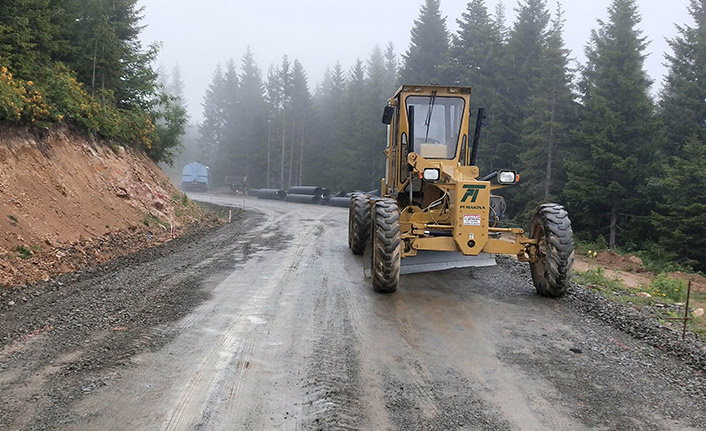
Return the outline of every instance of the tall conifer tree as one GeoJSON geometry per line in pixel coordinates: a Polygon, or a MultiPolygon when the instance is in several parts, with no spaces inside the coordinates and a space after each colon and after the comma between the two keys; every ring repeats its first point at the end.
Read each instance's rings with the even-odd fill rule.
{"type": "Polygon", "coordinates": [[[521,185],[524,198],[528,200],[527,210],[533,210],[538,203],[554,200],[562,190],[565,179],[564,168],[561,162],[565,156],[570,144],[572,131],[576,124],[578,106],[574,100],[572,89],[572,72],[569,67],[569,51],[565,48],[563,38],[563,11],[559,5],[545,44],[539,64],[540,74],[534,82],[528,102],[528,109],[522,125],[522,140],[529,148],[520,156],[523,181],[521,185]]]}
{"type": "Polygon", "coordinates": [[[261,72],[256,63],[252,51],[248,47],[241,61],[240,86],[240,103],[238,109],[240,117],[241,133],[243,137],[246,162],[243,170],[239,171],[238,175],[248,177],[248,183],[256,187],[263,187],[266,182],[265,176],[267,152],[267,115],[263,93],[264,91],[261,72]]]}
{"type": "Polygon", "coordinates": [[[591,33],[591,41],[586,50],[588,62],[583,72],[581,87],[584,108],[578,136],[577,157],[569,165],[566,192],[571,213],[578,229],[590,231],[593,235],[608,234],[610,247],[615,248],[618,243],[618,233],[626,224],[627,217],[636,215],[634,211],[639,205],[637,193],[645,178],[645,168],[650,167],[654,160],[656,127],[653,104],[648,92],[650,85],[644,67],[646,41],[637,27],[641,20],[635,0],[613,0],[609,10],[608,22],[599,21],[599,28],[591,33]]]}
{"type": "Polygon", "coordinates": [[[706,0],[691,0],[689,12],[694,21],[693,27],[688,25],[677,26],[679,35],[669,41],[673,53],[666,55],[669,70],[661,96],[661,118],[665,121],[667,141],[666,154],[671,155],[681,154],[680,149],[692,136],[706,143],[706,0]]]}
{"type": "Polygon", "coordinates": [[[441,16],[440,7],[440,0],[426,0],[420,10],[419,18],[414,22],[414,26],[411,31],[411,39],[409,48],[403,56],[404,66],[400,73],[403,84],[429,84],[437,78],[437,67],[445,61],[448,49],[449,39],[445,18],[441,16]]]}
{"type": "Polygon", "coordinates": [[[683,146],[682,155],[674,157],[664,168],[663,174],[659,179],[662,197],[656,204],[650,218],[651,224],[658,234],[659,252],[671,260],[678,260],[701,271],[706,270],[706,144],[693,137],[683,146]]]}

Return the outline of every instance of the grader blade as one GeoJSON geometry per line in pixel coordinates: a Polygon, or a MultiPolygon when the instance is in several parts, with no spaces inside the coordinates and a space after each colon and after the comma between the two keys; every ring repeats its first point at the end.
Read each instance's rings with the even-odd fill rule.
{"type": "Polygon", "coordinates": [[[460,252],[432,251],[424,250],[419,252],[416,256],[401,259],[401,274],[408,274],[437,271],[456,268],[494,266],[496,263],[494,254],[482,253],[476,256],[465,256],[460,252]]]}

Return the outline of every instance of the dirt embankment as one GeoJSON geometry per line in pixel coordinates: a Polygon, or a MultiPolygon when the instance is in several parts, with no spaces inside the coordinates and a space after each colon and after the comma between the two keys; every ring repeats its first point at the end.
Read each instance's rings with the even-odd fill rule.
{"type": "MultiPolygon", "coordinates": [[[[621,280],[627,287],[639,289],[650,285],[656,274],[648,271],[644,266],[642,260],[633,254],[622,255],[610,250],[597,252],[593,255],[577,255],[574,267],[576,270],[585,271],[601,267],[609,278],[621,280]]],[[[706,292],[706,277],[698,274],[677,271],[668,273],[669,276],[682,280],[692,282],[692,289],[695,291],[706,292]]]]}
{"type": "Polygon", "coordinates": [[[25,130],[1,126],[0,131],[0,286],[9,286],[42,280],[89,265],[104,262],[142,248],[161,243],[181,234],[196,221],[209,222],[196,205],[188,201],[170,182],[166,175],[144,154],[119,146],[114,146],[81,136],[63,127],[51,131],[45,136],[39,137],[25,130]]]}

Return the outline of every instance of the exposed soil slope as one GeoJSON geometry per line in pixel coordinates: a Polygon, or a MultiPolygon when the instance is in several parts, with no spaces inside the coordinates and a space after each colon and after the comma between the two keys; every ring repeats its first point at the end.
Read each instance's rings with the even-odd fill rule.
{"type": "Polygon", "coordinates": [[[21,129],[0,127],[0,284],[5,286],[32,282],[92,264],[103,262],[141,248],[160,243],[172,238],[171,225],[179,234],[184,227],[202,217],[198,207],[184,199],[162,171],[146,155],[118,146],[111,146],[78,135],[63,127],[51,131],[42,138],[21,129]]]}

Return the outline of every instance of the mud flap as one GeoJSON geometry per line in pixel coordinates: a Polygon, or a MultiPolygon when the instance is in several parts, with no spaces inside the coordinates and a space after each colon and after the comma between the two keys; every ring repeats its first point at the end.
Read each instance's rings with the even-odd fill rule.
{"type": "Polygon", "coordinates": [[[455,268],[490,266],[496,265],[495,254],[481,253],[476,256],[466,256],[459,252],[433,251],[428,251],[424,250],[418,252],[417,256],[408,257],[401,259],[401,274],[408,274],[426,272],[438,271],[455,268]]]}

